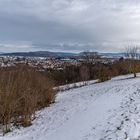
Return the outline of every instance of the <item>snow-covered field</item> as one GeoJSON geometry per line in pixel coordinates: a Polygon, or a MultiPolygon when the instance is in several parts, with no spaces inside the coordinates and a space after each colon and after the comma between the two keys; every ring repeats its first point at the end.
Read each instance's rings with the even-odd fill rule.
{"type": "Polygon", "coordinates": [[[140,140],[140,77],[134,79],[129,76],[120,76],[108,81],[103,83],[99,83],[75,89],[69,90],[70,91],[59,92],[59,93],[56,99],[56,103],[51,105],[50,107],[37,112],[37,118],[30,127],[26,128],[17,129],[3,137],[1,135],[0,140],[125,140],[123,139],[132,140],[140,140]]]}
{"type": "Polygon", "coordinates": [[[57,87],[54,87],[54,90],[59,91],[64,91],[76,88],[85,86],[86,85],[90,85],[94,84],[98,82],[98,80],[91,80],[89,81],[79,82],[65,85],[57,87]]]}

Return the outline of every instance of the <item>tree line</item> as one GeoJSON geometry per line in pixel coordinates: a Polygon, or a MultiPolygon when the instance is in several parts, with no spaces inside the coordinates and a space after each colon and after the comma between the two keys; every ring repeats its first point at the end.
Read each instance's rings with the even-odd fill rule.
{"type": "Polygon", "coordinates": [[[56,85],[62,85],[76,82],[97,79],[101,82],[111,79],[111,77],[121,75],[133,73],[135,78],[137,72],[140,72],[140,57],[139,48],[137,45],[133,45],[129,44],[125,49],[124,56],[126,58],[121,57],[119,60],[115,61],[112,63],[103,64],[96,61],[97,59],[101,59],[97,52],[83,52],[82,57],[85,61],[80,65],[76,66],[75,65],[65,66],[63,70],[50,70],[45,72],[46,74],[54,80],[56,85]]]}
{"type": "Polygon", "coordinates": [[[55,84],[56,86],[63,85],[71,83],[75,83],[75,82],[92,80],[97,79],[101,82],[108,80],[115,76],[127,74],[133,73],[134,75],[134,77],[136,77],[136,73],[139,72],[140,72],[140,60],[136,60],[126,59],[121,58],[120,60],[110,64],[106,64],[98,63],[94,64],[84,63],[79,66],[75,66],[71,65],[72,66],[67,66],[62,70],[52,70],[48,72],[48,71],[45,72],[48,77],[49,77],[55,81],[55,84]]]}

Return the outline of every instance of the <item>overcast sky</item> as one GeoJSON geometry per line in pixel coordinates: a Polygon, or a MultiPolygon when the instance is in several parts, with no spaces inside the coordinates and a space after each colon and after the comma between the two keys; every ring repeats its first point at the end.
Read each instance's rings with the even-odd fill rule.
{"type": "Polygon", "coordinates": [[[138,43],[139,45],[140,39],[140,0],[0,0],[0,52],[19,51],[35,51],[39,50],[60,51],[64,51],[77,52],[91,50],[89,51],[112,52],[121,52],[126,44],[130,42],[138,43]]]}

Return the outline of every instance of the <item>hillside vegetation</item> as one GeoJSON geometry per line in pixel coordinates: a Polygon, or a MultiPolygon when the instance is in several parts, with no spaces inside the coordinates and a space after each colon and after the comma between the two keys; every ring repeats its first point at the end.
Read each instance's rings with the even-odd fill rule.
{"type": "Polygon", "coordinates": [[[3,124],[2,128],[4,133],[10,131],[11,125],[12,124],[16,126],[20,125],[24,126],[28,126],[31,125],[32,121],[35,117],[35,111],[43,107],[45,107],[49,105],[49,104],[53,102],[55,94],[53,90],[53,82],[45,76],[38,72],[34,69],[29,67],[23,66],[19,66],[17,67],[5,68],[1,68],[0,71],[0,123],[3,124]]]}

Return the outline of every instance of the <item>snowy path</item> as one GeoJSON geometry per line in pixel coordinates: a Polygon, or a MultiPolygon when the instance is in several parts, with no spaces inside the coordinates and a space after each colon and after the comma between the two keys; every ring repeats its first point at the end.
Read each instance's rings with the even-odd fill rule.
{"type": "Polygon", "coordinates": [[[132,140],[140,139],[140,78],[132,79],[128,79],[124,76],[122,77],[118,77],[113,79],[113,80],[102,83],[92,85],[59,93],[56,100],[56,103],[52,105],[48,108],[43,109],[37,113],[38,118],[36,119],[31,127],[19,129],[3,137],[0,137],[0,140],[112,140],[125,140],[123,139],[132,140]]]}

